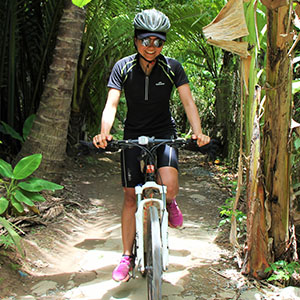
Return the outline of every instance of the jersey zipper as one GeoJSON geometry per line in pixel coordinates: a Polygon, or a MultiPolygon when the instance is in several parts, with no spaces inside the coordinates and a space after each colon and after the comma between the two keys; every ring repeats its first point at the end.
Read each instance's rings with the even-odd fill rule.
{"type": "Polygon", "coordinates": [[[145,77],[145,101],[148,101],[149,99],[149,77],[147,74],[145,77]]]}

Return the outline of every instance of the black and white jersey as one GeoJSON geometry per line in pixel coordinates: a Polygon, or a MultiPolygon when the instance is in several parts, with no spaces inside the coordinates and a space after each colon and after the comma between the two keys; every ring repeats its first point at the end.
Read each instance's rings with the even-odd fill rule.
{"type": "Polygon", "coordinates": [[[160,55],[157,57],[156,62],[149,76],[146,76],[139,63],[139,54],[134,54],[118,61],[114,66],[108,82],[108,87],[124,91],[128,109],[125,124],[125,134],[129,139],[139,135],[156,136],[166,133],[176,132],[175,123],[171,115],[170,108],[170,100],[172,92],[174,86],[178,87],[189,82],[181,64],[177,60],[160,55]]]}

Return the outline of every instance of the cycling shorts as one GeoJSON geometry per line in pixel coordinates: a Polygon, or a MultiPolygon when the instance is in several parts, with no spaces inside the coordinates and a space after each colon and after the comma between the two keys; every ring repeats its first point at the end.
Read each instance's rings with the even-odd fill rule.
{"type": "MultiPolygon", "coordinates": [[[[141,163],[140,159],[141,155],[141,149],[137,147],[134,147],[130,149],[126,149],[121,151],[121,167],[122,187],[134,187],[139,184],[143,184],[145,180],[145,176],[142,171],[141,163]]],[[[167,167],[167,166],[176,168],[178,171],[178,149],[176,149],[167,145],[163,145],[158,148],[156,153],[157,157],[156,165],[158,169],[162,167],[167,167]]],[[[170,135],[166,136],[159,137],[155,138],[169,139],[175,137],[170,135]]]]}

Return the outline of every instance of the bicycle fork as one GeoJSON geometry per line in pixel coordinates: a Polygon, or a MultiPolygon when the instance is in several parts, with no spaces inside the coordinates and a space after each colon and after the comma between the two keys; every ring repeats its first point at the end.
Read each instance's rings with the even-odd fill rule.
{"type": "Polygon", "coordinates": [[[135,214],[136,222],[136,247],[137,265],[140,272],[144,273],[146,268],[145,263],[145,259],[144,252],[145,254],[144,235],[144,219],[145,215],[144,212],[144,208],[152,202],[158,204],[159,208],[161,242],[162,246],[162,263],[163,271],[167,270],[169,256],[168,241],[168,213],[166,209],[166,186],[159,185],[155,182],[150,181],[141,186],[135,186],[135,192],[137,196],[137,210],[135,214]],[[161,199],[154,198],[150,198],[142,199],[143,190],[149,188],[153,188],[159,190],[161,195],[161,199]]]}

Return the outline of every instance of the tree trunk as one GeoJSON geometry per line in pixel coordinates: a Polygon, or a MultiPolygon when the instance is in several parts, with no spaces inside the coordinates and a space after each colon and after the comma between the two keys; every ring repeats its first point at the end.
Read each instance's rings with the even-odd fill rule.
{"type": "MultiPolygon", "coordinates": [[[[259,125],[260,121],[259,117],[260,113],[259,111],[254,113],[254,119],[252,131],[251,145],[250,149],[249,166],[247,174],[247,239],[246,256],[244,261],[243,274],[250,274],[256,278],[263,279],[268,275],[264,271],[269,265],[269,263],[272,259],[268,251],[268,232],[267,227],[268,215],[265,208],[265,197],[262,179],[261,162],[260,158],[261,148],[260,139],[261,141],[260,127],[259,125]]],[[[260,103],[260,98],[261,88],[257,86],[255,90],[255,103],[260,103]]]]}
{"type": "MultiPolygon", "coordinates": [[[[266,85],[266,96],[262,142],[262,152],[259,163],[261,167],[253,165],[252,158],[259,154],[258,149],[255,145],[259,146],[259,139],[251,140],[250,167],[247,190],[248,211],[247,240],[247,247],[244,272],[260,279],[266,277],[264,271],[268,264],[283,258],[288,249],[289,237],[289,214],[290,192],[290,132],[292,97],[291,90],[292,84],[291,61],[287,54],[291,43],[289,21],[289,5],[277,3],[279,6],[274,7],[276,1],[264,0],[263,4],[267,5],[267,24],[268,28],[267,47],[266,85]]],[[[260,131],[256,129],[258,125],[258,120],[254,127],[253,138],[256,130],[259,135],[260,131]]]]}
{"type": "Polygon", "coordinates": [[[292,81],[291,58],[287,56],[288,51],[292,41],[290,33],[289,14],[289,5],[285,5],[280,7],[268,7],[266,3],[267,8],[268,26],[267,71],[267,83],[266,96],[264,133],[263,140],[263,166],[265,182],[266,207],[270,209],[271,221],[269,225],[269,236],[272,241],[272,250],[275,256],[276,261],[286,253],[289,240],[289,214],[290,192],[290,129],[291,119],[292,97],[291,89],[292,85],[292,81]]]}
{"type": "Polygon", "coordinates": [[[75,72],[80,51],[80,47],[85,19],[85,11],[72,4],[71,0],[66,0],[63,15],[61,20],[53,59],[42,96],[36,118],[30,134],[24,144],[18,156],[19,158],[34,153],[42,153],[43,157],[42,163],[37,172],[39,176],[43,176],[56,181],[60,179],[63,170],[62,168],[65,157],[70,110],[75,72]]]}

